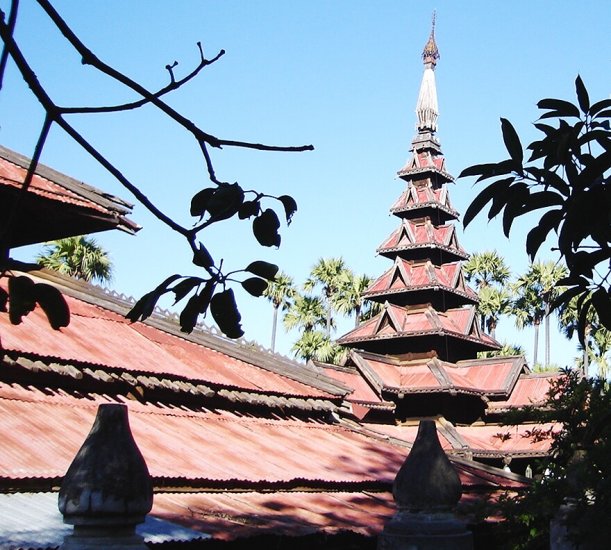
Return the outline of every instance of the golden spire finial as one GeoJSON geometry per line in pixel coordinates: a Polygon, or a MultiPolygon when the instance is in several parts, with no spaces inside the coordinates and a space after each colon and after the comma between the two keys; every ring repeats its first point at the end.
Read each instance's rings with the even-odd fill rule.
{"type": "Polygon", "coordinates": [[[436,11],[433,11],[432,20],[432,27],[430,35],[428,40],[425,46],[422,56],[425,64],[430,64],[435,67],[437,60],[440,57],[438,49],[436,44],[435,37],[436,11]]]}

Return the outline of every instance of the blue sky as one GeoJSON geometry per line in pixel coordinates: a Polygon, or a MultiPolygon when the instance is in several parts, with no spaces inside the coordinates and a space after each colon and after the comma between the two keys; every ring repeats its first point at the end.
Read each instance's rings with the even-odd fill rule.
{"type": "MultiPolygon", "coordinates": [[[[282,246],[277,250],[258,247],[247,223],[227,224],[207,234],[207,244],[234,270],[258,258],[276,263],[301,283],[318,258],[342,256],[353,271],[378,276],[391,264],[375,255],[376,248],[398,223],[387,211],[405,186],[395,175],[407,159],[415,127],[415,105],[422,72],[421,52],[430,32],[431,12],[437,10],[436,36],[441,55],[436,72],[440,111],[439,134],[449,171],[456,176],[467,165],[504,159],[499,117],[511,119],[526,144],[536,137],[531,124],[537,117],[536,101],[545,97],[574,98],[574,79],[580,73],[594,100],[609,97],[611,44],[608,29],[611,11],[607,1],[419,2],[392,0],[373,1],[220,1],[92,0],[88,2],[60,1],[54,3],[81,38],[98,56],[153,90],[167,84],[166,64],[179,60],[178,77],[198,63],[197,41],[202,41],[208,58],[225,48],[227,54],[167,101],[206,131],[223,138],[286,145],[314,144],[316,151],[303,153],[272,153],[226,149],[212,152],[219,177],[274,195],[291,194],[300,206],[291,226],[282,230],[282,246]]],[[[196,142],[149,108],[137,113],[75,118],[73,123],[167,213],[189,226],[189,198],[208,183],[196,142]]],[[[68,50],[33,1],[22,0],[16,34],[39,77],[59,104],[102,104],[133,99],[132,95],[97,75],[68,50]]],[[[138,297],[172,273],[193,274],[188,246],[137,205],[132,218],[144,227],[137,237],[120,234],[99,234],[98,241],[110,251],[116,267],[113,289],[138,297]]],[[[0,144],[31,155],[43,115],[11,65],[0,98],[0,144]]],[[[61,171],[131,201],[129,193],[56,128],[52,131],[42,161],[61,171]]],[[[480,219],[461,234],[461,244],[470,252],[497,248],[517,273],[525,269],[524,224],[517,226],[509,241],[503,237],[499,222],[480,219]]],[[[247,337],[266,346],[270,341],[271,305],[238,292],[247,337]]],[[[462,213],[478,191],[470,181],[459,180],[451,189],[452,204],[462,213]]],[[[516,332],[506,320],[499,325],[498,337],[522,344],[530,354],[532,331],[516,332]]],[[[563,366],[575,356],[575,345],[555,337],[551,360],[563,366]]],[[[293,336],[279,332],[278,350],[288,355],[293,336]]],[[[14,251],[15,257],[28,257],[32,250],[14,251]]]]}

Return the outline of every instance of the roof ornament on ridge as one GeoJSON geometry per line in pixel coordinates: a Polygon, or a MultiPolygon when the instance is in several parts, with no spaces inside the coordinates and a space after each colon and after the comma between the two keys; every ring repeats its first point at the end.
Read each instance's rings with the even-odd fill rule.
{"type": "Polygon", "coordinates": [[[433,12],[433,16],[431,33],[423,51],[422,55],[425,68],[422,80],[416,108],[417,118],[417,130],[420,132],[435,132],[437,129],[438,107],[436,87],[434,71],[437,61],[440,57],[435,38],[435,12],[433,12]]]}

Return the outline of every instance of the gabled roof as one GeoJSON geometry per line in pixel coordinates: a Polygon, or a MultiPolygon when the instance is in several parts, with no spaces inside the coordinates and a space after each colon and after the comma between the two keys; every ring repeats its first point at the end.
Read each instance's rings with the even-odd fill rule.
{"type": "MultiPolygon", "coordinates": [[[[405,356],[392,356],[355,350],[351,350],[345,370],[352,368],[355,373],[359,373],[369,384],[377,399],[381,398],[382,392],[407,395],[421,393],[461,393],[480,396],[487,401],[491,399],[507,399],[513,391],[519,376],[527,372],[526,366],[521,356],[466,360],[455,363],[440,360],[434,353],[422,354],[409,354],[405,356]]],[[[544,398],[544,394],[537,393],[531,396],[536,400],[544,398]]],[[[336,373],[329,371],[331,377],[336,373]]],[[[347,399],[352,399],[352,393],[347,399]]]]}
{"type": "Polygon", "coordinates": [[[396,230],[378,247],[377,252],[382,255],[389,256],[394,256],[399,253],[412,250],[433,249],[439,249],[448,253],[459,259],[465,259],[469,256],[459,245],[454,225],[435,225],[427,218],[416,220],[404,219],[396,230]]]}
{"type": "Polygon", "coordinates": [[[363,323],[337,340],[338,343],[352,347],[359,347],[379,353],[377,349],[371,349],[371,343],[385,341],[390,355],[401,353],[388,343],[393,340],[403,343],[405,349],[405,342],[410,341],[411,351],[422,352],[432,349],[442,350],[442,346],[432,347],[426,343],[418,347],[418,340],[424,341],[423,337],[449,338],[459,342],[451,346],[455,355],[459,355],[460,342],[476,345],[480,350],[489,349],[496,349],[500,346],[493,338],[481,332],[477,322],[475,310],[473,306],[450,309],[444,312],[437,311],[429,304],[401,307],[386,302],[379,314],[363,323]]]}
{"type": "Polygon", "coordinates": [[[132,233],[139,231],[139,226],[126,217],[131,213],[133,205],[41,164],[38,165],[28,190],[24,195],[21,189],[29,167],[30,159],[0,145],[0,215],[5,221],[11,212],[18,204],[18,214],[12,222],[8,243],[9,247],[14,247],[117,228],[132,233]]]}
{"type": "Polygon", "coordinates": [[[454,178],[445,170],[445,159],[438,151],[427,148],[422,148],[419,143],[414,142],[414,153],[402,169],[397,172],[399,176],[408,181],[421,179],[421,175],[433,174],[437,174],[444,183],[454,181],[454,178]]]}
{"type": "Polygon", "coordinates": [[[429,208],[443,211],[446,215],[444,219],[454,219],[458,218],[458,213],[451,205],[447,186],[435,187],[430,183],[426,185],[409,185],[392,206],[390,210],[391,214],[399,214],[405,212],[419,211],[429,208]]]}
{"type": "Polygon", "coordinates": [[[370,299],[377,297],[381,298],[387,295],[395,295],[401,293],[411,293],[423,290],[443,290],[459,295],[467,301],[473,303],[478,301],[477,295],[465,282],[459,262],[446,263],[441,265],[435,265],[430,260],[420,261],[411,261],[396,257],[392,267],[385,273],[371,284],[363,295],[370,299]]]}

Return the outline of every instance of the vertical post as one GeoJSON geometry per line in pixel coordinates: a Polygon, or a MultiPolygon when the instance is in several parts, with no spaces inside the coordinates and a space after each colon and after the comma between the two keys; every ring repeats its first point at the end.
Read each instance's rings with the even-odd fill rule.
{"type": "Polygon", "coordinates": [[[119,404],[101,404],[98,409],[96,418],[89,434],[70,466],[63,480],[59,494],[59,510],[63,514],[65,523],[74,525],[73,534],[66,536],[60,550],[89,550],[107,548],[120,548],[128,550],[147,550],[142,537],[135,533],[136,525],[143,522],[153,503],[153,492],[151,479],[145,461],[134,440],[129,426],[127,406],[119,404]]]}

